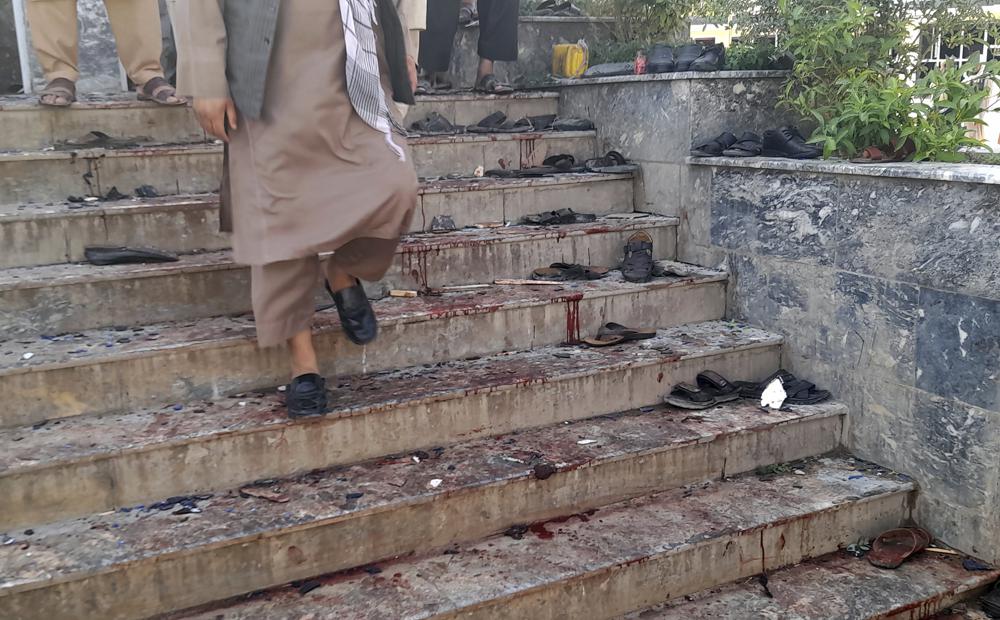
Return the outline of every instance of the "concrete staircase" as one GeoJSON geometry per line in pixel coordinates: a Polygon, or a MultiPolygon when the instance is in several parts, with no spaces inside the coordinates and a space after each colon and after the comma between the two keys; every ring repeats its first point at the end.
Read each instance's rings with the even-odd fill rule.
{"type": "MultiPolygon", "coordinates": [[[[617,273],[602,281],[542,287],[506,286],[376,302],[382,336],[363,350],[348,344],[332,310],[320,311],[316,331],[323,372],[332,378],[332,413],[293,423],[284,414],[280,384],[288,380],[284,350],[256,350],[246,268],[233,264],[216,223],[220,146],[206,141],[187,109],[157,109],[122,97],[90,100],[56,113],[12,97],[0,105],[0,318],[0,619],[119,618],[614,618],[636,613],[643,618],[925,618],[985,586],[997,573],[965,573],[950,559],[924,558],[899,573],[879,572],[837,550],[907,521],[915,487],[904,478],[841,452],[847,409],[836,403],[769,413],[742,401],[695,414],[658,405],[671,386],[709,367],[735,379],[760,379],[779,367],[782,341],[770,333],[725,321],[727,274],[707,269],[642,284],[625,283],[617,273]],[[100,267],[78,263],[87,244],[152,245],[184,254],[177,264],[100,267]],[[634,345],[589,350],[572,344],[607,321],[659,327],[657,338],[634,345]],[[156,188],[159,198],[68,202],[68,196],[105,195],[113,187],[128,195],[141,184],[156,188]],[[773,599],[762,596],[758,582],[729,584],[769,573],[773,599]],[[103,132],[98,144],[68,144],[93,131],[103,132]],[[809,607],[819,598],[849,602],[809,607]]],[[[369,292],[491,282],[558,261],[615,265],[625,239],[638,229],[650,232],[660,261],[675,259],[677,220],[634,212],[634,178],[608,175],[564,175],[538,180],[442,179],[423,182],[418,216],[391,272],[369,292]],[[564,207],[601,216],[596,223],[546,228],[473,225],[516,221],[525,214],[564,207]],[[433,217],[446,214],[468,229],[446,234],[424,233],[433,217]]],[[[551,153],[598,154],[594,132],[421,138],[411,141],[420,175],[433,178],[504,164],[532,166],[551,153]]],[[[512,117],[557,112],[558,94],[529,93],[503,98],[462,95],[421,99],[412,116],[434,109],[460,123],[471,123],[499,108],[512,117]]]]}

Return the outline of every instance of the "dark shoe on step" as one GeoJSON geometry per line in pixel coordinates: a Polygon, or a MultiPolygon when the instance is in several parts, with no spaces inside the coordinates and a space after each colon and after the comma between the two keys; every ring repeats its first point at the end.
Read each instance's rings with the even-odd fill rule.
{"type": "Polygon", "coordinates": [[[101,266],[121,264],[156,263],[175,262],[179,260],[177,256],[171,253],[152,248],[136,248],[109,246],[90,246],[85,248],[85,258],[92,264],[101,266]]]}
{"type": "Polygon", "coordinates": [[[674,56],[674,51],[672,47],[665,44],[656,44],[650,49],[647,61],[647,73],[663,73],[675,71],[676,63],[674,56]]]}
{"type": "Polygon", "coordinates": [[[762,142],[762,138],[755,133],[747,131],[742,134],[738,141],[728,148],[723,151],[723,155],[729,157],[755,157],[761,155],[763,147],[762,142]]]}
{"type": "Polygon", "coordinates": [[[649,234],[643,231],[639,231],[630,236],[624,248],[624,258],[621,269],[624,279],[629,282],[636,283],[647,282],[651,280],[654,266],[653,255],[653,242],[649,234]]]}
{"type": "Polygon", "coordinates": [[[691,148],[690,155],[693,157],[715,157],[722,156],[724,152],[734,146],[739,140],[735,135],[729,132],[724,132],[713,139],[696,144],[691,148]]]}
{"type": "Polygon", "coordinates": [[[690,64],[690,69],[694,71],[705,72],[710,72],[719,71],[723,69],[725,62],[725,45],[720,43],[705,48],[701,55],[694,61],[690,64]]]}
{"type": "Polygon", "coordinates": [[[692,64],[701,57],[704,49],[700,44],[693,43],[682,46],[677,50],[676,57],[676,65],[675,70],[679,72],[692,70],[692,64]]]}
{"type": "Polygon", "coordinates": [[[714,397],[719,403],[734,401],[740,399],[740,388],[715,371],[707,370],[698,374],[696,379],[698,387],[710,396],[714,397]]]}
{"type": "Polygon", "coordinates": [[[763,136],[762,154],[767,157],[780,157],[794,159],[817,159],[822,153],[821,149],[806,143],[804,138],[797,128],[791,126],[787,126],[780,129],[766,131],[763,136]]]}
{"type": "Polygon", "coordinates": [[[322,415],[328,412],[327,396],[325,379],[320,375],[313,373],[296,376],[286,388],[286,404],[288,416],[293,419],[297,418],[322,415]]]}
{"type": "Polygon", "coordinates": [[[360,281],[356,280],[355,285],[333,293],[327,281],[326,288],[333,299],[345,333],[352,342],[358,345],[365,345],[375,340],[378,332],[377,320],[370,302],[360,281]]]}

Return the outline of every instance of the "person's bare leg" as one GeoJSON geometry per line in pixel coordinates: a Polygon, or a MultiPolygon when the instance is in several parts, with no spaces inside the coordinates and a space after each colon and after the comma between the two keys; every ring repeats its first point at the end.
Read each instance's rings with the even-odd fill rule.
{"type": "Polygon", "coordinates": [[[481,58],[479,64],[477,74],[477,84],[484,76],[494,73],[494,61],[489,59],[481,58]]]}
{"type": "Polygon", "coordinates": [[[307,374],[313,373],[318,374],[318,362],[316,353],[313,343],[311,330],[307,329],[294,335],[288,341],[291,358],[292,378],[307,374]]]}
{"type": "Polygon", "coordinates": [[[328,262],[326,269],[327,278],[331,290],[335,293],[354,286],[357,281],[355,277],[349,274],[333,264],[332,262],[328,262]]]}

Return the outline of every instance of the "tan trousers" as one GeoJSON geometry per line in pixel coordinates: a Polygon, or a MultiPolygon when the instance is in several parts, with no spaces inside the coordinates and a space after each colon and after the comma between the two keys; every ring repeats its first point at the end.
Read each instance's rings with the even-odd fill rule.
{"type": "MultiPolygon", "coordinates": [[[[144,85],[150,78],[163,76],[160,60],[162,47],[160,18],[157,0],[104,0],[112,29],[114,33],[120,58],[130,79],[137,85],[144,85]]],[[[47,81],[51,81],[57,78],[65,78],[75,82],[79,78],[78,61],[77,0],[27,0],[26,6],[33,45],[47,81]]]]}

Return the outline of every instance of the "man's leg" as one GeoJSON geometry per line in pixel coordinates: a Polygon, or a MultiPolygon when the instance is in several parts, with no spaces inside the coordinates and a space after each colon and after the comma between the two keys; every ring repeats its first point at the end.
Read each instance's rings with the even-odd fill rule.
{"type": "Polygon", "coordinates": [[[78,38],[76,0],[28,0],[25,4],[31,31],[31,39],[39,62],[48,82],[61,78],[75,83],[79,79],[78,62],[78,38]]]}
{"type": "Polygon", "coordinates": [[[138,86],[144,85],[150,80],[157,77],[163,78],[163,70],[160,63],[162,48],[162,35],[158,0],[104,0],[111,26],[114,33],[120,58],[129,78],[138,86]]]}
{"type": "Polygon", "coordinates": [[[450,66],[453,47],[458,26],[458,12],[460,5],[460,0],[428,0],[426,29],[420,36],[418,63],[423,71],[430,75],[447,72],[450,66]]]}
{"type": "Polygon", "coordinates": [[[478,48],[480,60],[477,76],[477,84],[485,77],[494,73],[494,61],[516,61],[518,54],[518,29],[519,3],[515,0],[479,0],[478,5],[480,20],[480,30],[478,48]]]}

